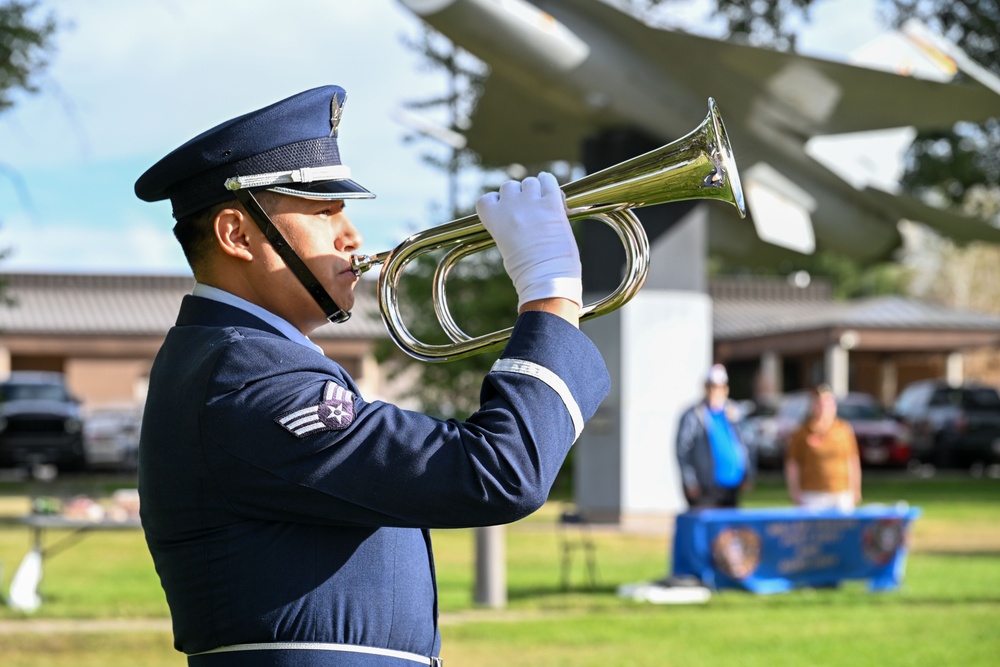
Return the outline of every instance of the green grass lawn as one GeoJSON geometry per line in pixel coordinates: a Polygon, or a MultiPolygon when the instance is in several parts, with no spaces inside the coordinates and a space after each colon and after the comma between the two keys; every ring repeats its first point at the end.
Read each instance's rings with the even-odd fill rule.
{"type": "MultiPolygon", "coordinates": [[[[716,593],[707,604],[686,606],[650,605],[617,597],[618,585],[657,579],[668,572],[669,525],[660,533],[628,533],[607,529],[594,530],[599,582],[591,589],[578,554],[573,562],[570,590],[563,590],[560,580],[560,536],[555,520],[562,506],[554,501],[537,514],[506,529],[508,605],[504,610],[477,609],[472,603],[474,536],[471,530],[434,531],[445,659],[448,665],[698,666],[713,665],[769,666],[992,666],[1000,663],[1000,487],[1000,481],[959,476],[921,480],[906,476],[867,476],[865,482],[865,502],[909,502],[923,511],[913,528],[911,552],[903,587],[895,592],[871,594],[860,581],[829,590],[804,589],[767,597],[729,590],[716,593]]],[[[172,650],[169,632],[141,627],[113,633],[104,624],[87,632],[69,631],[61,624],[77,619],[160,619],[165,625],[168,613],[140,531],[93,533],[48,561],[41,591],[46,601],[31,617],[0,606],[0,650],[4,667],[27,665],[63,666],[184,665],[183,657],[172,650]]],[[[3,591],[30,542],[25,527],[0,523],[0,561],[3,565],[3,591]]],[[[748,507],[788,505],[779,479],[764,479],[745,501],[748,507]]],[[[21,512],[25,501],[13,489],[0,499],[0,515],[21,512]]]]}

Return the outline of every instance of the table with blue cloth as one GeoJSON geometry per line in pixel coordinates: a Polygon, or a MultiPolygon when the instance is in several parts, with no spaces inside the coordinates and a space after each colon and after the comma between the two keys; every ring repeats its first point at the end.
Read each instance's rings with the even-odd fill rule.
{"type": "Polygon", "coordinates": [[[755,509],[710,509],[690,511],[677,516],[673,546],[672,575],[679,578],[696,577],[710,589],[736,588],[764,594],[782,592],[798,587],[830,587],[848,579],[868,580],[869,590],[883,591],[895,589],[901,584],[905,569],[910,524],[921,511],[902,504],[894,506],[865,505],[851,512],[794,508],[755,509]]]}

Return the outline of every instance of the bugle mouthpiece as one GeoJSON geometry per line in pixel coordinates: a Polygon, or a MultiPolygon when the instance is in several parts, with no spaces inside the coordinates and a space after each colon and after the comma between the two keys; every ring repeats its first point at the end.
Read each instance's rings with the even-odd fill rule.
{"type": "Polygon", "coordinates": [[[388,257],[391,251],[369,255],[351,255],[351,261],[352,269],[356,276],[359,276],[377,265],[383,264],[388,257]]]}

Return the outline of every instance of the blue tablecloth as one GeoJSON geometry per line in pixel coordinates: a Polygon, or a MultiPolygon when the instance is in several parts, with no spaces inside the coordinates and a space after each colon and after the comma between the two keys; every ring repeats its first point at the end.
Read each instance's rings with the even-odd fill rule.
{"type": "Polygon", "coordinates": [[[904,575],[910,522],[920,515],[920,509],[901,506],[863,506],[850,513],[831,510],[813,511],[796,508],[757,509],[715,509],[692,511],[677,516],[674,536],[672,573],[676,576],[695,576],[711,589],[739,588],[758,593],[781,593],[797,586],[832,586],[846,579],[867,579],[871,590],[890,590],[898,587],[904,575]]]}

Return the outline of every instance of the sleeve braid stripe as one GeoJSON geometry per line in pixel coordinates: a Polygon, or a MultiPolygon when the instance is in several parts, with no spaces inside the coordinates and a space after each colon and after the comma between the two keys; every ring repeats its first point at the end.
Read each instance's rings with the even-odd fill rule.
{"type": "Polygon", "coordinates": [[[498,360],[492,367],[491,372],[505,372],[516,373],[533,377],[543,382],[556,392],[563,402],[573,422],[575,431],[574,442],[580,435],[584,426],[584,420],[579,406],[565,382],[554,372],[533,362],[524,360],[507,358],[498,360]]]}

